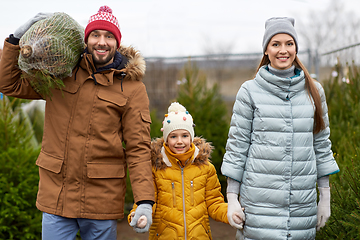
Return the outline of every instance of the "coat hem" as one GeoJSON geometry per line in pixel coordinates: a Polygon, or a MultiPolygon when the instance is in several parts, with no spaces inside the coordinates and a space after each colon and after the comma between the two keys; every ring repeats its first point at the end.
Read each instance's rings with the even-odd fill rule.
{"type": "Polygon", "coordinates": [[[66,214],[60,213],[54,209],[52,208],[46,207],[42,205],[38,202],[36,202],[36,206],[40,211],[59,216],[69,218],[82,218],[98,220],[110,220],[123,219],[124,217],[124,213],[115,214],[103,213],[105,214],[97,213],[88,213],[70,214],[66,214]]]}

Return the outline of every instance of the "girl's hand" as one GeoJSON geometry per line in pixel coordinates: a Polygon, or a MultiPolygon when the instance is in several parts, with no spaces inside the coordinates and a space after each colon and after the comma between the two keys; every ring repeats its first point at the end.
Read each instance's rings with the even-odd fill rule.
{"type": "MultiPolygon", "coordinates": [[[[140,217],[137,222],[137,227],[140,228],[144,228],[146,226],[147,222],[147,219],[144,215],[140,217]]],[[[132,212],[130,215],[130,222],[132,219],[135,214],[135,212],[132,212]]]]}
{"type": "Polygon", "coordinates": [[[144,216],[142,216],[138,219],[137,224],[138,228],[143,228],[145,227],[147,223],[147,219],[146,216],[142,215],[144,216]]]}
{"type": "MultiPolygon", "coordinates": [[[[234,222],[239,225],[243,226],[244,222],[244,220],[242,218],[242,214],[238,213],[239,212],[234,212],[232,216],[234,222]]],[[[244,211],[244,208],[242,208],[242,211],[244,211]]]]}

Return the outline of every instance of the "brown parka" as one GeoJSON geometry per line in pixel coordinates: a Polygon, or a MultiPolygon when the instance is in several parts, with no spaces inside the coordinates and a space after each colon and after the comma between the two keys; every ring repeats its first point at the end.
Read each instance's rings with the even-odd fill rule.
{"type": "MultiPolygon", "coordinates": [[[[69,218],[112,219],[123,218],[127,168],[128,168],[135,202],[146,200],[155,201],[150,156],[150,124],[149,101],[145,86],[141,81],[145,71],[145,62],[142,56],[131,47],[125,48],[121,46],[118,50],[122,56],[122,62],[120,68],[96,72],[91,55],[84,53],[78,65],[74,70],[71,77],[63,79],[65,86],[62,90],[56,89],[52,90],[52,97],[46,101],[44,131],[41,151],[36,162],[39,167],[40,179],[36,205],[39,210],[69,218]]],[[[0,62],[0,90],[4,95],[27,99],[43,99],[31,86],[28,78],[21,78],[22,73],[17,64],[17,60],[20,49],[18,45],[14,45],[5,40],[2,58],[0,62]]]]}

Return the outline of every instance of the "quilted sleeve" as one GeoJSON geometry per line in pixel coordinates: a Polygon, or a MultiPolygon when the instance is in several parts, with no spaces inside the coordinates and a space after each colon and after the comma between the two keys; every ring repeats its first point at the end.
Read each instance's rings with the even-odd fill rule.
{"type": "Polygon", "coordinates": [[[229,177],[240,182],[242,181],[242,178],[250,144],[251,138],[253,115],[254,111],[252,105],[251,97],[247,87],[248,85],[246,81],[241,87],[238,92],[236,98],[233,108],[233,112],[231,120],[227,143],[226,146],[226,150],[221,168],[222,174],[227,177],[229,177]]]}
{"type": "Polygon", "coordinates": [[[323,117],[325,124],[325,129],[314,135],[314,142],[313,144],[317,162],[317,177],[320,178],[327,175],[334,174],[339,172],[339,168],[333,156],[333,153],[331,149],[331,142],[329,138],[330,134],[329,120],[328,115],[328,111],[325,94],[323,89],[319,82],[317,84],[318,90],[321,97],[323,113],[323,117]]]}
{"type": "Polygon", "coordinates": [[[209,168],[206,186],[205,192],[206,196],[206,203],[210,217],[217,221],[229,224],[227,217],[227,210],[228,204],[224,202],[224,197],[221,192],[221,186],[217,176],[215,167],[210,163],[209,164],[209,168]]]}

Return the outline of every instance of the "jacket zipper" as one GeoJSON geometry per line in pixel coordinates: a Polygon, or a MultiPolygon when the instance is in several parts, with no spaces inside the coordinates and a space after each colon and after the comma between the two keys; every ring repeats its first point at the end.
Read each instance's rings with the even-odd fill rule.
{"type": "MultiPolygon", "coordinates": [[[[66,194],[67,196],[67,190],[64,189],[68,187],[68,180],[69,180],[67,176],[68,159],[69,145],[70,139],[69,141],[71,128],[73,127],[74,122],[74,118],[76,110],[78,107],[78,103],[81,90],[80,88],[79,88],[76,94],[75,99],[73,103],[71,111],[71,115],[68,126],[66,132],[64,162],[63,164],[64,168],[63,178],[64,178],[62,191],[64,191],[62,204],[61,205],[61,211],[63,211],[65,206],[67,205],[66,198],[67,200],[66,194]]],[[[85,191],[84,187],[80,184],[80,193],[81,191],[80,197],[80,213],[81,215],[84,211],[84,207],[81,203],[84,202],[81,196],[83,196],[85,191]]],[[[80,168],[81,170],[82,182],[85,183],[83,170],[84,172],[83,162],[81,162],[80,168]]]]}
{"type": "Polygon", "coordinates": [[[97,85],[98,84],[96,78],[94,74],[96,73],[96,69],[94,69],[94,67],[91,63],[87,57],[84,59],[86,59],[89,65],[90,66],[92,71],[91,75],[93,79],[95,85],[97,85]]]}
{"type": "Polygon", "coordinates": [[[175,189],[174,182],[170,183],[172,184],[172,189],[173,203],[173,207],[176,207],[176,198],[175,189]]]}
{"type": "Polygon", "coordinates": [[[190,199],[192,207],[194,204],[194,192],[193,185],[193,181],[190,181],[190,199]]]}
{"type": "Polygon", "coordinates": [[[184,169],[183,167],[179,167],[181,168],[182,182],[182,195],[183,205],[183,209],[184,225],[184,232],[185,240],[187,239],[187,228],[186,224],[185,205],[185,199],[184,182],[184,169]]]}

